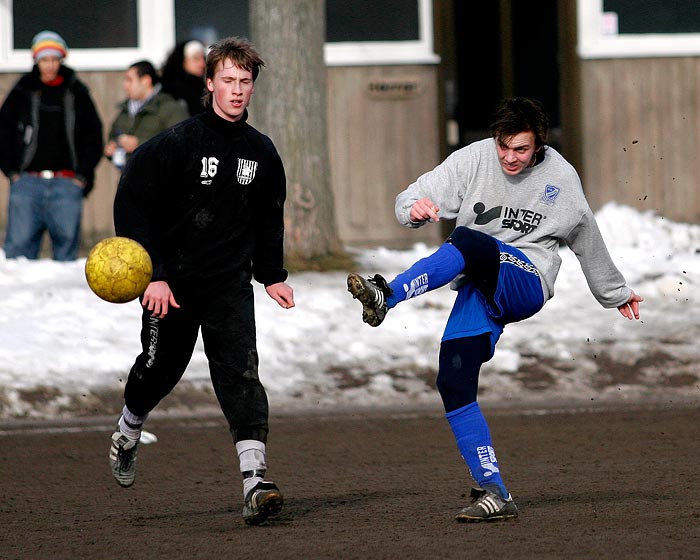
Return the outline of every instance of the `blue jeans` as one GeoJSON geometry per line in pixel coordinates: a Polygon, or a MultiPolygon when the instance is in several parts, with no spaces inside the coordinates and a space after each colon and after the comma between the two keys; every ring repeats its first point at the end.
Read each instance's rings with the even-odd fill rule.
{"type": "Polygon", "coordinates": [[[44,231],[48,232],[51,239],[54,261],[68,261],[77,259],[80,237],[80,229],[83,205],[83,189],[70,178],[60,178],[46,179],[26,174],[22,174],[11,186],[8,211],[8,219],[4,249],[7,258],[24,257],[37,260],[44,231]]]}

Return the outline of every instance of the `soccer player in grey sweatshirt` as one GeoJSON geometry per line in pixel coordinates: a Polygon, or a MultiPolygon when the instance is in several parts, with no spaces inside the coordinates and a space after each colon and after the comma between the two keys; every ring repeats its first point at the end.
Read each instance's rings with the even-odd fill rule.
{"type": "Polygon", "coordinates": [[[626,319],[639,319],[639,303],[644,300],[629,287],[611,259],[584,193],[577,171],[555,150],[546,145],[548,118],[540,102],[526,98],[513,98],[503,101],[491,126],[492,137],[469,145],[453,153],[435,169],[423,175],[396,197],[396,216],[401,224],[416,228],[441,219],[456,219],[457,228],[435,253],[419,261],[389,283],[379,275],[366,279],[352,272],[348,277],[348,291],[363,304],[363,321],[377,327],[390,309],[401,302],[450,283],[459,292],[441,340],[437,384],[458,448],[479,487],[472,489],[472,505],[461,510],[455,518],[462,523],[515,518],[519,511],[503,481],[487,423],[477,403],[478,376],[482,364],[492,358],[496,344],[506,324],[525,319],[537,313],[554,293],[554,284],[562,261],[557,252],[562,241],[577,255],[592,294],[604,308],[617,308],[626,319]]]}

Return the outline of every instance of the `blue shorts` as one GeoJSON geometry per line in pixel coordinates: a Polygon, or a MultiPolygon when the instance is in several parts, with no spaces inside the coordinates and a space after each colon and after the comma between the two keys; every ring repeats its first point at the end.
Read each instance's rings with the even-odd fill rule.
{"type": "Polygon", "coordinates": [[[500,262],[496,287],[492,300],[484,295],[473,283],[468,281],[458,289],[458,294],[443,335],[442,341],[475,336],[490,332],[491,344],[491,352],[489,359],[493,356],[495,346],[506,324],[523,320],[537,313],[543,306],[545,302],[540,276],[536,268],[520,250],[496,239],[500,252],[500,262]]]}

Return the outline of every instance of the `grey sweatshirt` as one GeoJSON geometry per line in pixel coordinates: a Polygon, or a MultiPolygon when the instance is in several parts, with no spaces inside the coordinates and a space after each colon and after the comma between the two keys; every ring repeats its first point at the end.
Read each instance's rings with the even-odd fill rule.
{"type": "Polygon", "coordinates": [[[592,212],[584,195],[580,179],[575,169],[553,148],[547,146],[543,162],[514,176],[505,175],[498,160],[495,141],[490,138],[469,145],[455,152],[433,170],[421,176],[396,198],[395,212],[399,222],[410,227],[419,227],[425,224],[410,221],[410,209],[417,200],[427,197],[439,207],[439,217],[447,219],[456,218],[457,225],[479,230],[521,250],[540,271],[545,301],[554,295],[554,285],[561,263],[558,251],[560,240],[567,244],[577,256],[592,294],[603,307],[614,308],[628,302],[631,290],[611,259],[592,212]]]}

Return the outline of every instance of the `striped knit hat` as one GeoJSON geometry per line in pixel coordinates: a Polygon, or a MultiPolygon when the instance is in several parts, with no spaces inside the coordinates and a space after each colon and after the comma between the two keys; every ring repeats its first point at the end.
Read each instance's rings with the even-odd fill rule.
{"type": "Polygon", "coordinates": [[[46,56],[56,56],[61,59],[65,58],[67,54],[67,45],[61,36],[55,32],[44,30],[33,37],[31,50],[34,60],[37,61],[46,56]]]}

